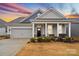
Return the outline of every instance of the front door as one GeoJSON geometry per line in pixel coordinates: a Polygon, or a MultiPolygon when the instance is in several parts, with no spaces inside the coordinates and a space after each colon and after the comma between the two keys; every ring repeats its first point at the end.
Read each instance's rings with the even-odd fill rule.
{"type": "Polygon", "coordinates": [[[41,28],[37,28],[37,37],[40,37],[41,35],[41,28]]]}

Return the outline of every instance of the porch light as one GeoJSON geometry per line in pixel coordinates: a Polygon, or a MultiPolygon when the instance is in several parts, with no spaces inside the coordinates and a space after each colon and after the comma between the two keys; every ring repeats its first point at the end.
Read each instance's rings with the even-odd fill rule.
{"type": "Polygon", "coordinates": [[[36,29],[39,31],[40,31],[40,28],[36,29]]]}

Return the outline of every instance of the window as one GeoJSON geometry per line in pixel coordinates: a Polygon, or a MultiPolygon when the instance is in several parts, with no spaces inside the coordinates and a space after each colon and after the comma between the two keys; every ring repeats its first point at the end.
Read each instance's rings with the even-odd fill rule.
{"type": "Polygon", "coordinates": [[[63,29],[62,31],[62,25],[59,25],[59,34],[62,34],[63,29]]]}
{"type": "Polygon", "coordinates": [[[52,34],[53,32],[53,26],[52,25],[48,25],[48,34],[52,34]]]}

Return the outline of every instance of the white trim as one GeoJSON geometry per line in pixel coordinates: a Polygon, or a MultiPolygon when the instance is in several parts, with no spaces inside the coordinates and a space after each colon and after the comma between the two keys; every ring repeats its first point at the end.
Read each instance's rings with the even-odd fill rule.
{"type": "Polygon", "coordinates": [[[31,27],[9,27],[10,31],[9,35],[10,33],[11,35],[11,29],[16,28],[33,28],[31,27]]]}
{"type": "Polygon", "coordinates": [[[33,23],[40,24],[38,23],[42,24],[45,23],[43,24],[47,23],[58,24],[56,23],[67,24],[70,22],[31,22],[33,23]]]}
{"type": "Polygon", "coordinates": [[[34,37],[34,23],[32,23],[32,37],[34,37]]]}
{"type": "Polygon", "coordinates": [[[10,27],[10,29],[15,28],[33,28],[31,27],[10,27]]]}
{"type": "Polygon", "coordinates": [[[47,26],[48,28],[47,23],[45,23],[45,36],[49,35],[48,34],[48,31],[47,26]]]}
{"type": "Polygon", "coordinates": [[[9,31],[10,27],[8,25],[7,27],[7,34],[9,34],[9,31]]]}
{"type": "MultiPolygon", "coordinates": [[[[49,10],[51,12],[54,11],[52,12],[55,12],[59,14],[63,19],[64,17],[65,16],[54,8],[52,8],[51,11],[48,9],[42,14],[38,17],[34,18],[36,19],[41,17],[47,13],[48,11],[49,13],[49,10]]],[[[54,14],[55,14],[56,13],[54,13],[54,14]]],[[[35,21],[35,20],[34,19],[34,21],[35,21]]]]}
{"type": "Polygon", "coordinates": [[[36,19],[40,17],[49,11],[50,10],[46,10],[46,11],[42,13],[42,14],[35,18],[36,19]]]}
{"type": "MultiPolygon", "coordinates": [[[[24,21],[36,13],[40,10],[41,14],[42,12],[42,10],[38,9],[39,10],[35,10],[30,16],[26,17],[22,20],[19,22],[23,22],[24,21]]],[[[37,15],[37,17],[38,17],[38,16],[37,15]]]]}
{"type": "Polygon", "coordinates": [[[57,37],[59,37],[59,23],[57,23],[57,37]]]}
{"type": "Polygon", "coordinates": [[[71,37],[71,23],[69,23],[69,37],[71,37]]]}

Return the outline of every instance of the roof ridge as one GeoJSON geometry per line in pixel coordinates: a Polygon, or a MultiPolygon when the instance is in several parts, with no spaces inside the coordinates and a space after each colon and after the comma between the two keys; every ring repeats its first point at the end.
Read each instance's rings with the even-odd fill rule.
{"type": "Polygon", "coordinates": [[[45,12],[38,17],[35,18],[37,18],[41,17],[41,16],[50,11],[54,11],[64,18],[66,17],[56,9],[54,8],[48,8],[45,12]]]}
{"type": "Polygon", "coordinates": [[[42,12],[42,10],[40,9],[36,10],[32,13],[32,14],[27,17],[26,17],[21,21],[19,22],[22,22],[32,16],[39,11],[42,12]]]}

